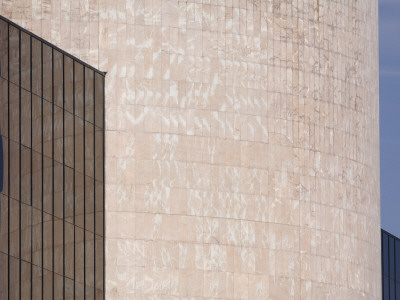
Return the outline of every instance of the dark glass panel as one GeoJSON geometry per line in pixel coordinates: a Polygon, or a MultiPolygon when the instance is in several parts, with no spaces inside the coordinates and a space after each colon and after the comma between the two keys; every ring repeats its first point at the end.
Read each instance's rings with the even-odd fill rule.
{"type": "Polygon", "coordinates": [[[96,180],[95,201],[95,209],[96,213],[95,220],[96,234],[103,236],[103,217],[104,219],[103,211],[104,207],[103,188],[103,183],[96,180]]]}
{"type": "Polygon", "coordinates": [[[8,137],[8,83],[5,79],[1,78],[0,79],[0,129],[0,133],[3,137],[8,137]]]}
{"type": "Polygon", "coordinates": [[[65,276],[69,278],[74,279],[74,226],[71,224],[67,222],[64,223],[65,227],[65,276]]]}
{"type": "Polygon", "coordinates": [[[54,159],[59,162],[63,163],[63,109],[56,106],[54,106],[54,125],[53,123],[54,129],[54,159]]]}
{"type": "Polygon", "coordinates": [[[30,78],[31,72],[31,41],[30,37],[27,33],[23,32],[21,32],[21,87],[27,90],[28,91],[30,91],[31,87],[31,76],[30,78]]]}
{"type": "Polygon", "coordinates": [[[396,284],[396,300],[399,299],[400,299],[400,284],[398,281],[396,284]]]}
{"type": "Polygon", "coordinates": [[[15,84],[19,84],[19,37],[20,31],[16,28],[10,24],[9,29],[9,78],[11,82],[15,84]]]}
{"type": "Polygon", "coordinates": [[[75,300],[82,300],[86,299],[84,297],[84,288],[83,283],[79,282],[76,281],[75,284],[75,300]]]}
{"type": "Polygon", "coordinates": [[[19,87],[13,84],[9,84],[9,93],[10,91],[9,98],[9,123],[10,139],[15,142],[20,142],[19,139],[20,128],[19,113],[19,87]]]}
{"type": "Polygon", "coordinates": [[[62,220],[63,216],[63,166],[62,164],[56,161],[54,161],[54,215],[62,220]]]}
{"type": "Polygon", "coordinates": [[[2,138],[3,148],[3,161],[4,163],[3,168],[4,166],[3,175],[3,189],[1,193],[2,194],[8,196],[8,176],[9,178],[8,167],[9,158],[8,151],[8,139],[3,136],[2,138]]]}
{"type": "Polygon", "coordinates": [[[389,259],[388,238],[387,234],[386,234],[382,232],[382,268],[384,276],[389,276],[389,259]]]}
{"type": "Polygon", "coordinates": [[[84,231],[83,229],[76,226],[75,227],[75,278],[76,282],[83,283],[84,283],[84,231]]]}
{"type": "Polygon", "coordinates": [[[42,101],[39,96],[33,95],[32,98],[32,149],[36,151],[38,153],[42,153],[42,101]]]}
{"type": "MultiPolygon", "coordinates": [[[[395,267],[396,279],[399,283],[400,281],[400,241],[398,240],[396,240],[395,247],[395,267]]],[[[400,298],[398,299],[400,300],[400,298]]]]}
{"type": "Polygon", "coordinates": [[[20,285],[19,276],[19,259],[9,256],[9,299],[15,299],[15,300],[19,299],[19,289],[20,285]]]}
{"type": "Polygon", "coordinates": [[[53,251],[52,247],[53,235],[53,218],[50,214],[44,213],[43,220],[43,267],[51,272],[52,268],[52,261],[53,251]]]}
{"type": "Polygon", "coordinates": [[[22,261],[21,264],[21,299],[30,299],[31,295],[31,264],[27,262],[22,261]]]}
{"type": "Polygon", "coordinates": [[[53,181],[53,165],[52,167],[53,162],[51,158],[44,156],[43,159],[43,211],[49,214],[53,214],[53,196],[52,192],[53,184],[52,179],[53,181]]]}
{"type": "Polygon", "coordinates": [[[54,272],[60,275],[63,275],[63,255],[64,257],[63,248],[63,220],[55,217],[54,220],[54,272]]]}
{"type": "Polygon", "coordinates": [[[84,226],[84,177],[82,173],[78,172],[75,171],[75,225],[80,226],[82,229],[84,226]]]}
{"type": "Polygon", "coordinates": [[[8,278],[9,280],[8,271],[8,256],[5,254],[0,252],[0,299],[7,299],[8,295],[8,278]]]}
{"type": "Polygon", "coordinates": [[[85,116],[85,120],[93,124],[94,122],[94,71],[88,68],[85,68],[85,116]]]}
{"type": "Polygon", "coordinates": [[[32,151],[32,206],[38,209],[42,209],[42,155],[36,152],[37,151],[32,151]]]}
{"type": "Polygon", "coordinates": [[[390,278],[394,279],[395,275],[395,260],[394,262],[395,257],[395,253],[394,244],[395,244],[394,239],[393,237],[389,237],[389,258],[390,268],[389,266],[390,272],[390,278]]]}
{"type": "Polygon", "coordinates": [[[103,181],[103,165],[104,167],[103,160],[103,130],[97,127],[95,129],[95,176],[96,180],[103,181]]]}
{"type": "Polygon", "coordinates": [[[85,181],[86,179],[85,186],[85,210],[86,208],[85,215],[85,229],[91,232],[94,232],[94,179],[90,177],[86,176],[85,181]]]}
{"type": "Polygon", "coordinates": [[[61,108],[63,107],[63,54],[56,50],[53,51],[54,76],[53,80],[54,80],[54,104],[61,108]]]}
{"type": "Polygon", "coordinates": [[[37,266],[40,267],[42,266],[42,224],[42,213],[39,209],[32,208],[32,263],[37,266]]]}
{"type": "Polygon", "coordinates": [[[94,297],[94,243],[94,233],[92,232],[86,231],[86,239],[85,243],[86,247],[85,252],[86,282],[86,299],[93,299],[94,297]]]}
{"type": "Polygon", "coordinates": [[[11,140],[10,145],[10,161],[9,159],[10,167],[10,196],[14,199],[19,200],[19,196],[20,180],[19,176],[20,162],[19,158],[20,152],[20,145],[17,143],[11,140]]]}
{"type": "Polygon", "coordinates": [[[41,268],[34,265],[32,267],[32,299],[35,300],[42,300],[42,270],[41,268]]]}
{"type": "Polygon", "coordinates": [[[64,109],[70,113],[73,113],[73,61],[70,57],[64,56],[64,109]]]}
{"type": "Polygon", "coordinates": [[[390,299],[395,299],[395,281],[394,279],[390,279],[390,299]]]}
{"type": "Polygon", "coordinates": [[[72,279],[66,278],[65,279],[65,299],[69,300],[70,299],[74,299],[74,281],[72,279]]]}
{"type": "Polygon", "coordinates": [[[32,112],[31,105],[31,94],[28,92],[22,89],[21,92],[21,144],[27,147],[31,147],[31,110],[32,112]]]}
{"type": "Polygon", "coordinates": [[[52,110],[52,104],[47,101],[42,101],[43,107],[43,149],[44,153],[47,157],[52,158],[53,144],[53,122],[52,117],[53,119],[52,110]]]}
{"type": "Polygon", "coordinates": [[[96,245],[95,252],[96,250],[95,265],[95,272],[96,278],[95,276],[96,288],[96,298],[98,299],[102,299],[103,295],[103,275],[104,277],[103,270],[104,270],[103,265],[103,247],[103,243],[104,241],[102,236],[96,235],[96,245]]]}
{"type": "Polygon", "coordinates": [[[0,214],[0,252],[7,254],[8,252],[8,197],[4,195],[0,194],[0,198],[1,204],[0,202],[1,207],[0,214]]]}
{"type": "Polygon", "coordinates": [[[42,46],[41,42],[34,38],[32,38],[32,92],[38,96],[42,96],[42,46]]]}
{"type": "Polygon", "coordinates": [[[83,121],[77,117],[75,117],[75,165],[75,169],[80,172],[83,173],[84,163],[84,142],[83,125],[83,121]]]}
{"type": "Polygon", "coordinates": [[[82,65],[76,62],[74,64],[75,70],[74,75],[75,81],[74,79],[75,89],[75,115],[83,119],[84,117],[83,112],[84,114],[84,104],[83,95],[84,91],[83,82],[83,75],[84,69],[82,65]]]}
{"type": "Polygon", "coordinates": [[[0,55],[1,73],[1,77],[7,79],[8,77],[8,24],[0,19],[0,55]]]}
{"type": "Polygon", "coordinates": [[[383,299],[386,300],[390,300],[389,287],[389,277],[384,276],[383,281],[383,299]]]}
{"type": "Polygon", "coordinates": [[[10,199],[10,207],[9,228],[9,237],[10,241],[9,250],[9,254],[17,258],[19,257],[19,245],[20,247],[19,241],[20,243],[19,236],[19,226],[20,214],[19,216],[20,210],[19,201],[13,200],[15,199],[10,199]]]}
{"type": "Polygon", "coordinates": [[[29,205],[21,204],[21,258],[27,262],[31,262],[32,240],[31,241],[32,233],[32,207],[29,205]]]}
{"type": "Polygon", "coordinates": [[[73,169],[70,168],[65,166],[64,169],[65,178],[64,197],[65,204],[64,209],[64,215],[65,221],[69,222],[69,223],[73,224],[74,213],[73,208],[74,210],[74,192],[73,187],[74,189],[73,180],[73,169]]]}
{"type": "Polygon", "coordinates": [[[47,270],[43,270],[43,275],[44,273],[43,280],[43,300],[53,300],[53,287],[52,272],[51,272],[47,270]]]}
{"type": "Polygon", "coordinates": [[[26,204],[31,205],[31,149],[24,146],[22,146],[21,149],[21,201],[26,204]]]}
{"type": "Polygon", "coordinates": [[[43,67],[42,65],[43,71],[43,98],[49,101],[50,102],[52,102],[52,85],[53,81],[52,74],[52,51],[51,47],[45,44],[42,45],[43,49],[43,67]]]}
{"type": "Polygon", "coordinates": [[[95,73],[95,125],[100,128],[103,128],[103,120],[104,96],[103,97],[104,90],[103,92],[104,84],[104,77],[98,73],[95,73]]]}
{"type": "Polygon", "coordinates": [[[68,112],[64,111],[64,143],[65,165],[66,165],[72,168],[74,167],[74,118],[72,114],[68,112]]]}
{"type": "Polygon", "coordinates": [[[85,174],[90,177],[94,178],[94,127],[91,123],[85,122],[85,142],[84,146],[85,150],[85,174]]]}
{"type": "Polygon", "coordinates": [[[54,300],[63,300],[63,279],[62,275],[54,274],[54,300]]]}

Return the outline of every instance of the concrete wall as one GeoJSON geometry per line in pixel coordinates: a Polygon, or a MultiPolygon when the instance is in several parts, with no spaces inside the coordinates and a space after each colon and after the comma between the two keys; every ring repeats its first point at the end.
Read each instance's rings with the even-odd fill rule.
{"type": "Polygon", "coordinates": [[[381,294],[380,251],[378,47],[378,0],[347,1],[305,0],[268,1],[224,0],[193,1],[129,0],[50,1],[2,0],[0,13],[106,73],[106,221],[107,226],[106,279],[107,299],[161,298],[176,299],[379,299],[381,294]]]}

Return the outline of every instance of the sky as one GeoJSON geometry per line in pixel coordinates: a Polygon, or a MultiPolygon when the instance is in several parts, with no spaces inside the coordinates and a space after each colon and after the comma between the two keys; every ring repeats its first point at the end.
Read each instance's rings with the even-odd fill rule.
{"type": "Polygon", "coordinates": [[[382,228],[399,237],[400,237],[400,89],[400,0],[379,0],[380,70],[380,147],[381,169],[381,218],[382,228]]]}

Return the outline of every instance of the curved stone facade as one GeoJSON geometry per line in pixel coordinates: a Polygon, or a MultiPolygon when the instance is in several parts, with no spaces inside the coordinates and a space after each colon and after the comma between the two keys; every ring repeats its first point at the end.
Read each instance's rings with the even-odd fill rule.
{"type": "Polygon", "coordinates": [[[107,299],[127,299],[143,297],[193,299],[377,299],[381,297],[380,261],[378,38],[378,0],[347,1],[299,0],[271,1],[229,0],[177,1],[145,0],[33,1],[31,5],[19,0],[1,2],[1,14],[106,72],[106,283],[107,299]]]}

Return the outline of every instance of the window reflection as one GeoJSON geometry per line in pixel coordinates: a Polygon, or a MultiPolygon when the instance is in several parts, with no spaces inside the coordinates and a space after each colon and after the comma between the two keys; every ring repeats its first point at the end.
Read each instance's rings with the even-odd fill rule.
{"type": "Polygon", "coordinates": [[[2,78],[0,78],[0,125],[1,135],[4,137],[8,137],[8,81],[2,78]]]}
{"type": "Polygon", "coordinates": [[[30,93],[31,89],[31,76],[30,78],[31,72],[31,40],[30,36],[26,33],[25,32],[21,32],[21,87],[30,93]]]}
{"type": "Polygon", "coordinates": [[[1,68],[2,66],[1,78],[8,79],[8,63],[9,59],[8,58],[8,51],[9,47],[8,42],[8,25],[5,21],[1,20],[0,21],[0,58],[1,68]]]}
{"type": "Polygon", "coordinates": [[[19,46],[20,32],[17,28],[13,26],[9,26],[9,79],[11,83],[18,85],[19,83],[19,71],[20,51],[19,46]]]}
{"type": "Polygon", "coordinates": [[[42,298],[42,268],[34,265],[32,267],[32,299],[37,300],[41,300],[42,298]]]}
{"type": "Polygon", "coordinates": [[[29,263],[25,261],[22,261],[21,264],[21,299],[30,299],[31,291],[31,269],[32,265],[29,263]]]}

